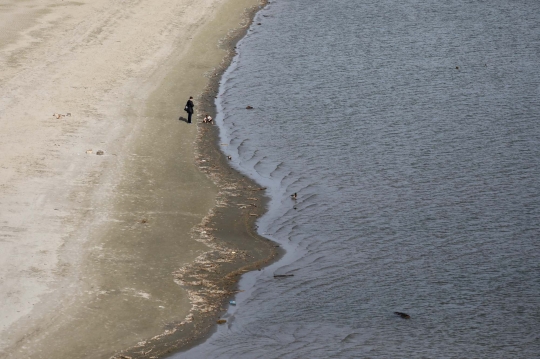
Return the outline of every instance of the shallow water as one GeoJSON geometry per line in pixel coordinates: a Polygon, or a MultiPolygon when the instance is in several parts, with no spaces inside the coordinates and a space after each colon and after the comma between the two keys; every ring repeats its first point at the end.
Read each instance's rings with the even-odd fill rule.
{"type": "Polygon", "coordinates": [[[340,358],[439,357],[534,358],[540,353],[540,102],[540,2],[534,1],[368,1],[276,0],[258,14],[249,34],[239,45],[239,54],[224,78],[218,105],[224,152],[233,157],[232,164],[267,187],[271,200],[269,211],[259,222],[260,232],[284,246],[288,252],[280,262],[243,278],[237,306],[230,308],[223,326],[203,344],[173,358],[340,358]],[[393,314],[394,310],[412,315],[408,321],[393,314]],[[287,278],[273,278],[273,274],[295,274],[287,278]],[[297,191],[296,202],[288,196],[297,191]]]}

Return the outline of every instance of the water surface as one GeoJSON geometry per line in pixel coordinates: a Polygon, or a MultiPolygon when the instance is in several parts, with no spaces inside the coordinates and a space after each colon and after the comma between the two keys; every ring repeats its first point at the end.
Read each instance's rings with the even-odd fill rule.
{"type": "Polygon", "coordinates": [[[540,125],[540,1],[393,0],[373,1],[276,0],[258,14],[250,32],[239,46],[239,54],[225,76],[217,104],[225,151],[235,166],[267,187],[271,200],[269,211],[259,222],[260,232],[287,248],[286,258],[262,271],[244,276],[237,302],[226,315],[228,322],[203,344],[173,358],[368,358],[425,357],[536,358],[540,352],[540,125]],[[393,311],[410,313],[411,320],[400,319],[393,311]],[[273,274],[294,274],[294,277],[275,279],[273,274]],[[296,202],[288,196],[297,191],[296,202]]]}

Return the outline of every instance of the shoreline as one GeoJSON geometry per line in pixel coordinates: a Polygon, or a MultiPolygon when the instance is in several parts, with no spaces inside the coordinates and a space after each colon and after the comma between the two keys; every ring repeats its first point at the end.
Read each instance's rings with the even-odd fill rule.
{"type": "Polygon", "coordinates": [[[236,45],[247,33],[257,12],[266,6],[269,0],[260,0],[260,4],[246,11],[245,18],[248,22],[243,26],[233,30],[228,36],[220,41],[227,54],[212,74],[205,90],[195,98],[198,110],[193,118],[198,127],[197,138],[195,144],[195,160],[201,170],[219,189],[216,205],[198,226],[191,229],[197,239],[211,249],[175,273],[177,283],[188,291],[192,302],[196,302],[185,321],[178,323],[170,323],[167,330],[161,334],[116,354],[110,359],[121,359],[126,356],[134,359],[155,358],[165,358],[175,353],[182,352],[202,343],[214,332],[218,325],[217,321],[227,310],[228,300],[237,293],[237,285],[242,274],[262,268],[280,259],[284,252],[278,244],[258,234],[255,221],[266,212],[266,207],[269,200],[264,191],[254,180],[242,174],[230,166],[227,158],[221,150],[219,127],[215,124],[205,124],[201,122],[205,114],[209,114],[215,119],[217,111],[214,101],[218,94],[221,79],[236,54],[236,45]]]}
{"type": "Polygon", "coordinates": [[[263,194],[252,181],[232,170],[219,149],[218,126],[191,126],[177,119],[187,96],[202,92],[196,108],[198,120],[205,109],[214,115],[212,90],[216,94],[219,78],[232,59],[234,44],[245,34],[255,14],[265,3],[258,0],[203,1],[192,14],[191,0],[166,0],[162,9],[150,7],[152,1],[141,1],[129,9],[100,0],[74,3],[35,2],[21,8],[14,0],[1,10],[0,16],[19,16],[19,27],[11,29],[17,37],[0,37],[0,63],[8,65],[0,75],[0,111],[3,155],[0,177],[0,199],[4,210],[0,215],[3,244],[0,295],[6,316],[0,323],[0,358],[114,358],[129,353],[132,358],[162,357],[200,341],[212,330],[229,297],[233,294],[240,274],[278,257],[279,249],[254,231],[255,216],[264,213],[263,194]],[[257,207],[245,207],[246,198],[256,198],[257,207]],[[133,21],[145,22],[141,30],[132,28],[133,21]],[[62,116],[50,118],[53,111],[62,111],[62,116]],[[96,155],[96,150],[104,150],[104,156],[96,155]],[[217,261],[221,267],[208,268],[217,261]]]}

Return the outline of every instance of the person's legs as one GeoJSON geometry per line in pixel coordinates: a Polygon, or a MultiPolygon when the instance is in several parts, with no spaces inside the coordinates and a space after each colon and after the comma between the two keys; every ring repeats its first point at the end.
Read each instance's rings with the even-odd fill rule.
{"type": "Polygon", "coordinates": [[[188,112],[188,123],[191,123],[192,113],[188,112]]]}

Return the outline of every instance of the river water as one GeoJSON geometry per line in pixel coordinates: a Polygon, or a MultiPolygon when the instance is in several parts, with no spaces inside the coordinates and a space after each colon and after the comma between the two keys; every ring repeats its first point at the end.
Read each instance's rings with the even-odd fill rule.
{"type": "Polygon", "coordinates": [[[260,233],[276,241],[288,251],[284,258],[262,271],[243,276],[240,293],[224,318],[228,320],[206,342],[175,358],[538,358],[540,345],[540,2],[536,0],[503,1],[459,0],[275,0],[257,14],[253,26],[238,47],[239,54],[224,77],[217,103],[224,152],[232,157],[232,165],[267,187],[271,200],[268,213],[258,222],[260,233]],[[412,318],[402,320],[394,311],[407,312],[412,318]],[[274,274],[294,274],[285,278],[273,278],[274,274]],[[296,191],[298,200],[288,197],[296,191]]]}

